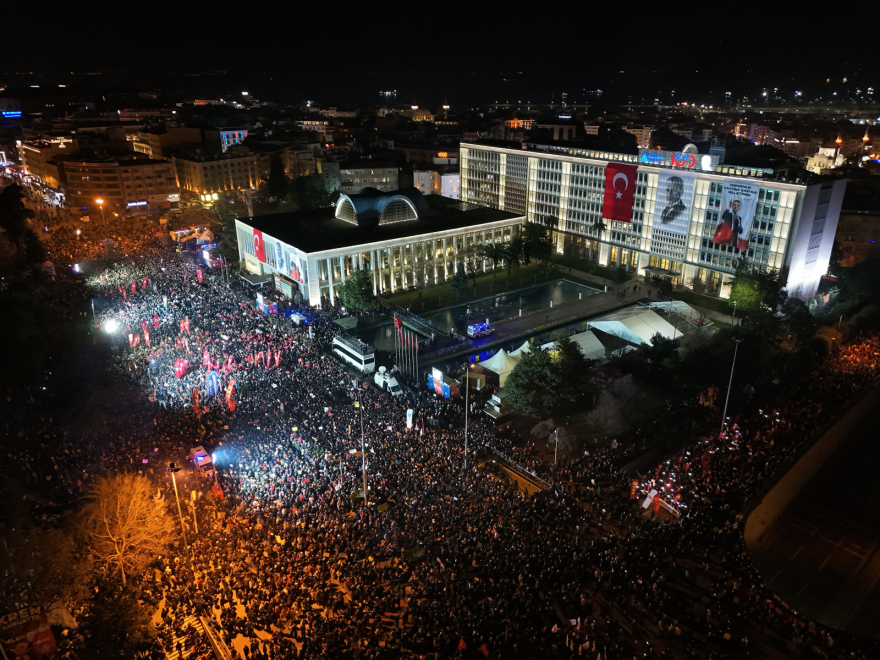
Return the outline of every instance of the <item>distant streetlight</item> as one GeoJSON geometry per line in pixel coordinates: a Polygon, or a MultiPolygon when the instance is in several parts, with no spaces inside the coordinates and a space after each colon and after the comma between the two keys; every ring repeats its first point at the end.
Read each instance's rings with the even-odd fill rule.
{"type": "Polygon", "coordinates": [[[467,469],[468,438],[468,425],[469,393],[469,384],[470,368],[474,368],[476,365],[471,365],[469,369],[465,371],[466,380],[465,378],[466,396],[465,423],[465,439],[464,462],[464,468],[467,469]]]}
{"type": "Polygon", "coordinates": [[[81,229],[77,229],[76,231],[76,235],[77,235],[79,241],[81,234],[81,229]]]}
{"type": "Polygon", "coordinates": [[[180,519],[182,535],[185,549],[188,545],[185,534],[185,526],[182,514],[182,510],[180,505],[175,475],[181,469],[177,464],[172,462],[167,469],[171,474],[180,519]]]}

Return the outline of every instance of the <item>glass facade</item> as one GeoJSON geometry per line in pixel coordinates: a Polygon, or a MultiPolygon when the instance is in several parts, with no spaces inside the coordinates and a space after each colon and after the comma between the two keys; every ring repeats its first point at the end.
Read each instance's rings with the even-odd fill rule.
{"type": "Polygon", "coordinates": [[[673,277],[679,284],[710,290],[725,296],[723,289],[743,259],[751,266],[777,270],[787,267],[810,273],[810,286],[798,285],[799,291],[808,291],[826,271],[842,193],[836,185],[813,194],[819,186],[769,180],[768,171],[734,170],[719,165],[717,172],[678,170],[688,181],[687,212],[676,225],[654,223],[655,204],[658,199],[658,183],[674,168],[642,164],[638,156],[542,145],[525,145],[523,150],[468,144],[460,148],[461,198],[490,206],[524,213],[529,221],[543,224],[557,231],[556,250],[610,267],[620,266],[644,275],[655,271],[665,277],[673,277]],[[724,182],[733,179],[756,186],[758,195],[747,248],[713,242],[720,216],[724,182]],[[631,222],[617,222],[602,218],[606,166],[608,162],[623,162],[639,166],[631,222]],[[808,196],[810,201],[806,222],[799,217],[808,196]]]}

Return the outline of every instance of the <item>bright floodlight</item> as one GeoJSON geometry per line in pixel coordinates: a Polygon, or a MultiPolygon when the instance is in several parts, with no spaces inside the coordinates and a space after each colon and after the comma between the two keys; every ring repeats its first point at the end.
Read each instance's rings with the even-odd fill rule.
{"type": "Polygon", "coordinates": [[[114,319],[110,319],[105,322],[103,327],[105,332],[110,333],[116,332],[119,328],[119,323],[114,319]]]}

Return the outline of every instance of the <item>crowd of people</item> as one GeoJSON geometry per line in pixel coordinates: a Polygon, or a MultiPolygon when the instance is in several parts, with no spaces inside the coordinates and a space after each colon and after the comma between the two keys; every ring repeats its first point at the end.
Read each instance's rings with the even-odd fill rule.
{"type": "MultiPolygon", "coordinates": [[[[587,445],[584,456],[556,467],[538,459],[520,439],[493,426],[491,418],[472,415],[464,457],[463,407],[417,386],[398,398],[367,384],[329,353],[337,309],[306,309],[308,326],[288,325],[258,311],[250,284],[220,279],[188,253],[179,255],[138,239],[124,258],[87,276],[85,286],[97,302],[97,321],[114,347],[113,362],[122,391],[141,394],[127,415],[105,420],[100,431],[67,432],[47,418],[23,432],[40,439],[14,457],[29,483],[46,491],[42,515],[76,500],[97,474],[134,470],[154,479],[172,508],[175,495],[164,467],[200,444],[214,455],[217,483],[188,468],[178,481],[189,548],[174,548],[139,579],[155,593],[156,621],[166,652],[199,659],[213,654],[204,636],[182,633],[189,616],[208,619],[237,657],[259,660],[298,658],[637,658],[778,657],[877,658],[877,645],[828,630],[787,610],[763,584],[742,541],[743,513],[748,502],[817,427],[877,378],[880,346],[875,338],[860,339],[833,355],[809,383],[780,383],[772,412],[743,413],[722,435],[702,433],[704,410],[696,401],[669,408],[654,420],[655,428],[678,427],[683,414],[696,421],[682,450],[645,475],[622,473],[620,466],[654,429],[639,429],[610,443],[587,445]],[[542,477],[550,487],[529,495],[492,468],[496,454],[542,477]],[[655,489],[669,506],[658,516],[640,504],[655,489]]],[[[53,248],[74,263],[84,239],[61,235],[53,248]]],[[[76,658],[77,634],[70,634],[65,652],[76,658]]],[[[74,615],[88,620],[88,604],[80,604],[74,615]]]]}

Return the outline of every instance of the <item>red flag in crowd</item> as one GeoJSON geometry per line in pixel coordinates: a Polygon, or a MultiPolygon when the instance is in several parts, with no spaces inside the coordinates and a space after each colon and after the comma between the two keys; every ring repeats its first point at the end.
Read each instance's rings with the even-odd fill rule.
{"type": "Polygon", "coordinates": [[[636,173],[639,166],[619,163],[610,163],[606,166],[604,196],[602,217],[612,220],[624,222],[631,222],[634,197],[636,186],[636,173]]]}
{"type": "Polygon", "coordinates": [[[660,497],[659,493],[654,495],[653,501],[653,505],[654,515],[658,515],[659,511],[661,498],[660,497]]]}
{"type": "Polygon", "coordinates": [[[479,648],[478,650],[484,654],[487,659],[489,656],[489,651],[485,643],[483,643],[479,648]]]}
{"type": "Polygon", "coordinates": [[[198,269],[197,272],[197,277],[198,281],[200,284],[203,283],[203,274],[201,269],[198,269]]]}
{"type": "Polygon", "coordinates": [[[464,650],[468,647],[467,646],[463,638],[464,637],[462,637],[457,647],[458,650],[464,650]]]}

